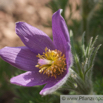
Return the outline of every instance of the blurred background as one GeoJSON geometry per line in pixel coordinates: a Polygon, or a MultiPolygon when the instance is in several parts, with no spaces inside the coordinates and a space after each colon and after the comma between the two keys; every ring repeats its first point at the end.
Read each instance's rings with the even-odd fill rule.
{"type": "MultiPolygon", "coordinates": [[[[81,41],[82,34],[85,30],[86,31],[85,40],[85,45],[87,45],[89,41],[90,37],[94,37],[97,35],[99,35],[98,41],[96,45],[95,46],[99,44],[103,44],[103,0],[0,0],[0,49],[6,46],[9,46],[14,47],[23,45],[23,44],[15,32],[15,22],[22,21],[26,22],[34,26],[43,31],[47,34],[52,38],[52,31],[51,27],[52,21],[51,23],[52,18],[52,14],[61,8],[63,11],[62,15],[64,18],[67,24],[69,30],[72,30],[74,35],[75,47],[78,54],[79,55],[81,54],[79,45],[81,41]]],[[[50,95],[43,97],[39,96],[39,91],[44,87],[42,86],[32,87],[30,88],[22,87],[14,85],[9,83],[10,78],[19,74],[24,72],[12,66],[0,59],[0,103],[59,103],[59,95],[50,95]]],[[[93,88],[96,93],[96,94],[100,94],[103,95],[103,65],[102,60],[103,62],[103,56],[102,49],[103,51],[103,46],[102,46],[99,51],[95,60],[95,62],[93,72],[93,88]]],[[[59,93],[70,95],[68,94],[76,94],[71,91],[63,90],[59,93]]]]}

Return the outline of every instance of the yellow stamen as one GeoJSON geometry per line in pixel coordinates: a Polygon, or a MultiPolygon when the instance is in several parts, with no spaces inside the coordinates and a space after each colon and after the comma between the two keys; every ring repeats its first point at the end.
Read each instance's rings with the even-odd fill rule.
{"type": "Polygon", "coordinates": [[[52,76],[56,78],[58,76],[56,75],[61,75],[64,71],[65,69],[66,71],[66,59],[64,54],[62,54],[62,52],[58,50],[51,50],[46,47],[45,50],[45,52],[43,52],[43,55],[38,54],[37,57],[39,58],[38,61],[39,61],[37,65],[34,67],[38,67],[40,69],[39,72],[40,73],[42,73],[52,77],[52,76]]]}

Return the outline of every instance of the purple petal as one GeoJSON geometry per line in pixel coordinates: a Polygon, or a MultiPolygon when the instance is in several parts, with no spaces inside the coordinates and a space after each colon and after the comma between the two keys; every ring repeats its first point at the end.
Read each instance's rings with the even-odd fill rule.
{"type": "Polygon", "coordinates": [[[66,46],[66,54],[65,52],[66,58],[67,70],[73,65],[73,57],[71,51],[71,46],[69,42],[66,46]]]}
{"type": "Polygon", "coordinates": [[[36,53],[43,53],[45,48],[47,47],[47,48],[51,49],[55,49],[54,45],[52,41],[45,33],[38,29],[24,22],[19,22],[17,23],[16,24],[16,32],[17,34],[21,39],[26,46],[32,51],[36,53]]]}
{"type": "Polygon", "coordinates": [[[15,47],[17,48],[13,47],[6,47],[0,50],[0,57],[5,61],[18,68],[26,71],[35,71],[33,70],[39,71],[37,70],[39,69],[34,66],[36,65],[38,61],[37,60],[36,54],[28,49],[27,47],[15,47]]]}
{"type": "Polygon", "coordinates": [[[59,50],[63,52],[64,48],[64,44],[65,46],[66,42],[69,42],[70,44],[70,39],[68,29],[66,25],[65,21],[61,15],[61,11],[63,11],[61,9],[59,10],[53,14],[52,19],[52,24],[53,36],[53,40],[55,44],[55,45],[57,48],[59,50]]]}
{"type": "Polygon", "coordinates": [[[30,71],[19,75],[12,78],[11,78],[10,82],[13,84],[19,85],[22,86],[29,86],[27,87],[33,86],[46,84],[48,81],[48,76],[41,74],[38,72],[32,71],[30,71]]]}
{"type": "Polygon", "coordinates": [[[51,78],[51,80],[49,80],[49,81],[44,88],[40,91],[40,95],[45,95],[50,94],[55,91],[65,83],[68,78],[70,74],[68,71],[67,74],[63,73],[65,74],[61,75],[55,79],[56,78],[51,78]]]}
{"type": "Polygon", "coordinates": [[[53,37],[53,41],[55,45],[55,47],[59,50],[64,54],[65,54],[66,58],[67,68],[68,69],[72,63],[72,57],[71,50],[70,39],[68,29],[66,25],[65,21],[61,15],[61,10],[59,10],[53,14],[52,19],[52,23],[53,37]]]}

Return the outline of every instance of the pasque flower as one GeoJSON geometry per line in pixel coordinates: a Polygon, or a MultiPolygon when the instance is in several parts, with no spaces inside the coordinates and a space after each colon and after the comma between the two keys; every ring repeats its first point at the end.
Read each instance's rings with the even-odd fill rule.
{"type": "Polygon", "coordinates": [[[16,25],[16,33],[20,38],[25,45],[26,46],[20,47],[4,47],[4,48],[0,50],[0,56],[3,60],[20,69],[27,71],[27,72],[21,74],[12,78],[11,78],[10,82],[17,85],[24,86],[33,86],[46,84],[42,90],[40,92],[41,95],[45,95],[50,94],[56,90],[65,83],[70,73],[69,72],[69,68],[71,67],[72,63],[72,58],[70,40],[69,33],[65,22],[62,16],[61,15],[61,11],[63,10],[59,10],[53,14],[52,19],[52,25],[53,37],[53,41],[43,32],[40,30],[24,22],[17,22],[16,25]]]}

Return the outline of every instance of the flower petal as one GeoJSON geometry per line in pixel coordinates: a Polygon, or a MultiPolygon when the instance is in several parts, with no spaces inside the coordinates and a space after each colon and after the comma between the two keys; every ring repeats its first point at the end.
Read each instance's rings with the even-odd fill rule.
{"type": "Polygon", "coordinates": [[[33,71],[29,71],[25,73],[23,73],[21,74],[12,78],[11,78],[10,82],[13,84],[19,85],[22,86],[29,86],[27,87],[33,86],[46,84],[48,81],[48,76],[41,74],[38,72],[33,71]]]}
{"type": "Polygon", "coordinates": [[[55,47],[59,50],[64,54],[65,54],[66,58],[67,69],[68,71],[68,67],[69,69],[72,64],[72,59],[73,61],[72,56],[71,50],[70,39],[68,29],[66,25],[65,21],[61,15],[61,11],[63,11],[61,9],[59,10],[53,14],[52,19],[52,23],[53,37],[53,41],[55,45],[55,47]]]}
{"type": "Polygon", "coordinates": [[[17,23],[16,24],[16,32],[19,37],[20,37],[23,42],[29,49],[35,53],[43,53],[46,47],[50,49],[55,49],[54,45],[52,41],[45,33],[38,29],[24,22],[19,22],[17,23]]]}
{"type": "Polygon", "coordinates": [[[40,92],[40,95],[45,95],[50,94],[55,91],[65,83],[70,74],[68,71],[67,73],[65,73],[62,75],[61,75],[55,79],[56,78],[51,78],[51,80],[49,80],[49,81],[45,86],[40,92]]]}
{"type": "Polygon", "coordinates": [[[70,68],[73,64],[73,57],[71,51],[71,46],[69,42],[66,46],[66,54],[65,52],[66,58],[67,69],[67,71],[69,67],[70,68]]]}
{"type": "Polygon", "coordinates": [[[5,61],[18,68],[23,70],[30,71],[38,70],[39,69],[34,66],[36,65],[38,61],[37,60],[36,54],[28,49],[27,47],[6,47],[0,50],[0,57],[5,61]]]}
{"type": "Polygon", "coordinates": [[[53,37],[53,41],[57,49],[63,52],[65,52],[65,50],[64,46],[68,41],[70,44],[70,39],[68,29],[66,25],[65,21],[61,15],[61,13],[62,9],[59,10],[53,14],[52,19],[52,25],[53,37]]]}

